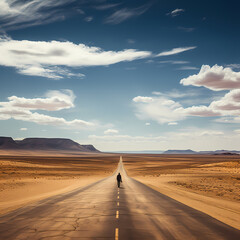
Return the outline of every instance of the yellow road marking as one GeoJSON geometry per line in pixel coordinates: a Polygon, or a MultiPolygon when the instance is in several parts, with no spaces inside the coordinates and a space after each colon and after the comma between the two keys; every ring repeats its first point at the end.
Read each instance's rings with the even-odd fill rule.
{"type": "Polygon", "coordinates": [[[117,202],[117,206],[119,206],[119,202],[117,202]]]}
{"type": "Polygon", "coordinates": [[[119,234],[119,229],[117,227],[115,230],[115,240],[118,240],[119,234]]]}
{"type": "Polygon", "coordinates": [[[116,217],[118,220],[119,216],[119,211],[116,211],[116,217]]]}
{"type": "Polygon", "coordinates": [[[117,198],[119,199],[119,195],[117,198]]]}

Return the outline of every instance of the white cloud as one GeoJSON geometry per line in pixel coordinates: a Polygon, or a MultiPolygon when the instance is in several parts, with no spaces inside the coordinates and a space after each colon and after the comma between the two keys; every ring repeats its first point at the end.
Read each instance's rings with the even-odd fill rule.
{"type": "Polygon", "coordinates": [[[132,101],[137,102],[148,103],[153,101],[153,98],[151,97],[138,96],[132,99],[134,100],[132,101]]]}
{"type": "Polygon", "coordinates": [[[57,111],[74,107],[74,103],[75,96],[71,90],[64,90],[62,91],[48,91],[45,98],[36,98],[28,99],[23,97],[19,97],[13,96],[8,98],[9,102],[0,102],[0,120],[4,120],[11,119],[19,120],[27,122],[31,122],[42,125],[49,125],[63,128],[84,129],[93,129],[99,126],[97,122],[90,122],[78,119],[70,120],[70,121],[60,117],[53,117],[45,114],[41,114],[37,112],[33,112],[33,110],[57,111]]]}
{"type": "MultiPolygon", "coordinates": [[[[193,106],[185,108],[179,103],[174,101],[167,96],[167,94],[163,94],[159,92],[154,92],[155,97],[144,97],[138,96],[139,101],[134,101],[135,98],[133,99],[137,117],[142,120],[148,120],[148,119],[156,121],[161,124],[165,123],[169,123],[169,125],[173,125],[175,121],[176,122],[184,119],[189,116],[208,117],[235,117],[230,119],[226,118],[219,121],[224,122],[234,122],[239,121],[238,117],[240,114],[240,89],[236,89],[230,91],[218,100],[213,101],[207,106],[203,105],[197,106],[193,106]],[[141,98],[146,99],[151,99],[151,101],[141,101],[141,98]]],[[[179,97],[178,95],[174,97],[179,97]]]]}
{"type": "Polygon", "coordinates": [[[87,22],[91,22],[93,19],[93,17],[91,16],[87,16],[89,17],[85,17],[84,20],[87,22]]]}
{"type": "Polygon", "coordinates": [[[9,30],[19,28],[36,25],[42,24],[64,19],[66,10],[63,5],[65,5],[75,1],[76,0],[30,0],[26,1],[12,0],[0,0],[0,23],[2,28],[9,30]]]}
{"type": "Polygon", "coordinates": [[[105,23],[112,24],[119,24],[131,18],[142,15],[145,12],[150,8],[151,4],[145,4],[145,5],[135,8],[129,9],[131,8],[123,8],[114,12],[114,13],[105,19],[105,23]]]}
{"type": "Polygon", "coordinates": [[[173,89],[173,90],[163,93],[164,92],[153,91],[152,94],[155,95],[159,96],[163,96],[167,98],[179,98],[190,97],[194,97],[199,95],[199,92],[198,91],[190,90],[186,92],[177,90],[178,89],[173,89]]]}
{"type": "Polygon", "coordinates": [[[76,75],[79,77],[85,76],[81,74],[74,74],[61,67],[76,67],[99,66],[106,66],[126,61],[131,61],[148,57],[151,55],[151,52],[145,51],[138,51],[134,49],[127,49],[120,51],[105,51],[97,47],[90,47],[83,44],[75,44],[71,42],[50,41],[48,42],[42,41],[14,40],[4,37],[0,37],[0,65],[17,68],[19,73],[27,75],[41,76],[51,78],[62,78],[63,76],[68,77],[76,75]]]}
{"type": "Polygon", "coordinates": [[[239,149],[240,135],[236,132],[226,132],[222,130],[216,129],[201,128],[197,128],[187,127],[189,128],[179,129],[175,131],[162,133],[159,137],[158,135],[152,136],[142,136],[120,135],[103,135],[105,136],[90,135],[86,141],[87,142],[92,141],[90,142],[100,149],[106,151],[110,150],[123,151],[132,151],[157,150],[180,149],[188,149],[190,148],[197,151],[202,150],[230,149],[239,149]]]}
{"type": "Polygon", "coordinates": [[[169,122],[168,125],[178,125],[178,123],[176,122],[169,122]]]}
{"type": "Polygon", "coordinates": [[[175,9],[172,11],[166,14],[171,16],[174,17],[175,17],[179,15],[185,11],[186,10],[182,9],[176,8],[178,9],[175,9]]]}
{"type": "Polygon", "coordinates": [[[238,69],[239,70],[240,68],[240,64],[228,64],[224,66],[232,69],[238,69]]]}
{"type": "Polygon", "coordinates": [[[104,132],[105,135],[110,134],[117,134],[120,132],[118,130],[114,129],[108,129],[105,131],[104,132]]]}
{"type": "Polygon", "coordinates": [[[177,54],[187,51],[192,50],[198,47],[194,46],[191,46],[193,47],[182,47],[174,48],[170,50],[166,51],[164,51],[156,55],[157,57],[164,56],[168,56],[177,54]]]}
{"type": "Polygon", "coordinates": [[[133,100],[135,108],[136,115],[139,119],[144,120],[152,120],[156,121],[160,124],[179,121],[185,118],[185,114],[181,107],[182,107],[179,103],[165,97],[159,96],[161,97],[145,97],[137,96],[137,102],[135,97],[133,100]]]}
{"type": "Polygon", "coordinates": [[[29,129],[25,128],[20,128],[20,131],[27,131],[29,129]]]}
{"type": "Polygon", "coordinates": [[[48,91],[46,94],[46,98],[32,98],[32,99],[21,97],[14,96],[8,97],[9,102],[0,102],[0,106],[2,106],[6,108],[14,108],[14,109],[18,108],[32,110],[39,110],[56,111],[64,109],[66,109],[74,107],[74,103],[75,96],[71,90],[65,89],[67,90],[57,91],[48,91]]]}
{"type": "Polygon", "coordinates": [[[145,123],[146,126],[150,126],[151,124],[148,122],[145,123]]]}
{"type": "Polygon", "coordinates": [[[165,137],[161,136],[153,137],[139,136],[121,135],[105,135],[101,136],[93,135],[89,135],[89,138],[92,139],[97,140],[114,141],[124,141],[139,142],[160,141],[165,140],[165,137]]]}
{"type": "Polygon", "coordinates": [[[222,117],[217,119],[216,118],[215,122],[225,123],[230,124],[234,123],[239,124],[240,122],[240,117],[222,117]]]}
{"type": "Polygon", "coordinates": [[[214,91],[229,90],[233,89],[240,88],[240,72],[235,72],[230,68],[225,68],[221,66],[215,65],[211,67],[208,65],[203,65],[199,73],[188,77],[181,80],[180,83],[186,86],[191,85],[200,87],[201,86],[208,88],[214,91]]]}

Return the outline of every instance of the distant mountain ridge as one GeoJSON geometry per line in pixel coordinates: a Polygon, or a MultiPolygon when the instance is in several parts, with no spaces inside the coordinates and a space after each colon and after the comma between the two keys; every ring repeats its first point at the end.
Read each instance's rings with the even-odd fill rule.
{"type": "Polygon", "coordinates": [[[214,154],[219,155],[217,154],[225,155],[229,155],[240,154],[240,151],[232,150],[224,150],[208,151],[194,151],[190,149],[186,149],[188,150],[168,150],[163,152],[163,154],[214,154]]]}
{"type": "Polygon", "coordinates": [[[90,152],[101,152],[92,145],[81,145],[77,143],[70,139],[58,138],[26,138],[22,140],[14,140],[10,137],[0,137],[0,149],[5,150],[34,150],[47,151],[51,150],[60,151],[69,151],[90,152]]]}

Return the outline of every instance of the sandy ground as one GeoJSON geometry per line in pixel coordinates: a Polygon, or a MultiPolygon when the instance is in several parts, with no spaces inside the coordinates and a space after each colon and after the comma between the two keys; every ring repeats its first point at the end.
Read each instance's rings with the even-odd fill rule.
{"type": "Polygon", "coordinates": [[[211,216],[221,221],[238,229],[240,229],[240,156],[206,155],[123,155],[124,165],[129,175],[158,191],[191,207],[206,213],[211,216]]]}
{"type": "Polygon", "coordinates": [[[58,194],[65,192],[90,184],[110,175],[115,171],[120,157],[116,155],[98,154],[88,154],[80,156],[73,156],[69,155],[61,156],[32,156],[11,156],[8,154],[0,156],[0,214],[3,214],[30,203],[39,200],[58,194]]]}

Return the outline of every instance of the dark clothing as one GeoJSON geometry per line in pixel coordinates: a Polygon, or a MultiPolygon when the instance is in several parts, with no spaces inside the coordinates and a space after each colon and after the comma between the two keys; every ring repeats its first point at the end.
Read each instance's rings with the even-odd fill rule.
{"type": "Polygon", "coordinates": [[[122,182],[122,179],[120,173],[117,175],[117,178],[118,188],[120,188],[120,182],[122,182]]]}
{"type": "Polygon", "coordinates": [[[121,176],[119,173],[117,176],[117,181],[121,182],[122,181],[121,176]]]}

